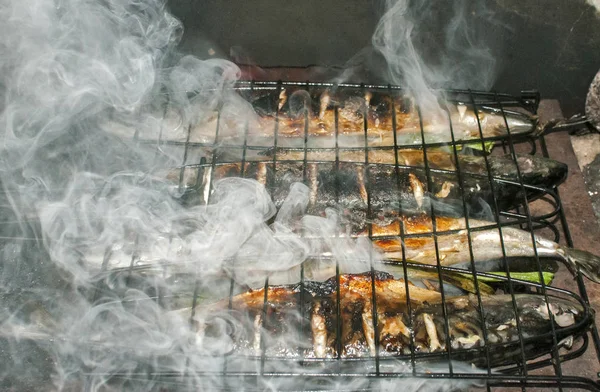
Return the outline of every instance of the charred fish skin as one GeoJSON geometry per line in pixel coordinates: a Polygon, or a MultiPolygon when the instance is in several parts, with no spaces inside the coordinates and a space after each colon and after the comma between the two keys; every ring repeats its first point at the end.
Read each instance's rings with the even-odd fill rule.
{"type": "MultiPolygon", "coordinates": [[[[322,282],[305,281],[301,284],[269,287],[265,296],[265,289],[248,291],[233,298],[231,309],[228,309],[228,301],[222,301],[207,307],[198,306],[198,315],[209,315],[202,323],[212,327],[199,329],[203,341],[232,341],[231,350],[240,355],[259,356],[263,353],[276,357],[330,358],[338,356],[338,348],[342,349],[339,356],[345,358],[369,356],[374,349],[372,336],[373,330],[365,321],[372,313],[372,291],[371,272],[360,274],[344,274],[339,277],[340,304],[337,304],[338,280],[334,277],[322,282]],[[273,323],[285,323],[284,327],[273,327],[273,323]],[[228,327],[213,328],[226,323],[228,327]],[[230,336],[223,335],[227,328],[230,336]],[[262,343],[256,344],[257,339],[262,339],[262,343]],[[290,348],[290,338],[293,344],[290,348]],[[338,320],[338,307],[340,316],[338,320]]],[[[401,309],[406,309],[406,287],[404,281],[395,279],[389,273],[374,271],[376,296],[380,302],[397,304],[401,309]]],[[[413,303],[418,304],[427,301],[440,301],[440,293],[410,285],[409,292],[413,303]]]]}
{"type": "MultiPolygon", "coordinates": [[[[348,225],[353,233],[365,232],[369,223],[385,226],[392,224],[399,214],[417,214],[431,210],[431,202],[437,209],[435,215],[464,216],[463,199],[466,203],[468,215],[487,205],[497,206],[502,210],[514,208],[525,201],[522,186],[498,181],[490,184],[488,176],[462,176],[462,189],[457,175],[443,172],[427,174],[424,168],[399,168],[393,165],[381,164],[367,164],[348,162],[332,162],[306,163],[299,161],[276,162],[266,162],[239,162],[199,166],[196,177],[200,183],[185,193],[182,199],[187,204],[205,203],[213,182],[226,177],[243,177],[255,179],[267,188],[277,208],[281,206],[286,198],[292,185],[296,182],[304,183],[309,189],[309,201],[307,213],[322,216],[328,207],[337,210],[344,224],[348,225]]],[[[544,191],[533,190],[530,194],[525,187],[529,198],[544,191]]]]}
{"type": "MultiPolygon", "coordinates": [[[[518,168],[525,184],[549,187],[558,185],[564,181],[568,173],[568,168],[566,164],[542,156],[516,154],[514,158],[510,154],[501,156],[493,155],[486,157],[479,155],[469,155],[457,152],[456,157],[453,150],[431,148],[427,150],[427,163],[429,168],[457,172],[456,158],[457,156],[460,170],[463,175],[471,175],[488,176],[488,166],[493,178],[517,181],[519,176],[518,168]]],[[[332,148],[319,149],[306,151],[306,162],[320,161],[365,163],[368,158],[368,163],[388,164],[392,165],[396,164],[396,160],[401,167],[425,168],[425,155],[423,150],[418,148],[384,149],[358,149],[346,150],[342,148],[337,152],[332,148]]],[[[246,155],[247,161],[267,161],[276,159],[278,161],[304,161],[305,150],[278,147],[262,149],[257,155],[246,155]]]]}
{"type": "MultiPolygon", "coordinates": [[[[238,162],[208,164],[185,168],[184,182],[186,191],[182,200],[190,204],[205,202],[210,191],[210,182],[227,177],[243,177],[253,178],[267,186],[276,204],[285,198],[293,181],[305,183],[311,190],[313,211],[320,215],[325,210],[317,208],[316,203],[321,207],[346,209],[345,202],[353,198],[356,209],[354,221],[361,222],[365,220],[381,224],[390,224],[389,219],[398,213],[388,211],[393,209],[408,214],[431,210],[431,201],[437,208],[436,215],[464,216],[463,198],[467,206],[467,214],[474,216],[488,206],[504,211],[511,209],[547,194],[548,190],[558,185],[566,178],[568,167],[560,162],[534,156],[517,156],[517,167],[511,158],[491,156],[487,158],[492,180],[488,177],[485,159],[480,156],[458,155],[461,173],[459,177],[453,154],[439,151],[428,151],[427,155],[430,172],[425,171],[423,150],[398,150],[399,163],[409,167],[397,167],[393,164],[349,162],[341,161],[335,163],[335,152],[323,152],[334,157],[330,162],[308,162],[303,166],[303,153],[277,153],[281,161],[274,163],[267,160],[268,156],[261,156],[258,161],[238,162]],[[366,213],[370,196],[372,214],[367,218],[366,213]],[[299,158],[299,161],[290,161],[286,158],[299,158]]],[[[383,159],[376,159],[377,162],[386,162],[393,157],[393,151],[374,151],[377,156],[391,155],[383,159]]],[[[166,176],[173,181],[179,182],[181,170],[174,170],[166,176]]],[[[366,160],[361,152],[361,160],[366,160]]]]}
{"type": "MultiPolygon", "coordinates": [[[[338,279],[332,278],[324,282],[305,282],[300,285],[269,287],[265,298],[264,289],[243,293],[233,298],[231,311],[224,302],[211,306],[205,311],[211,315],[206,322],[212,325],[219,323],[211,320],[218,317],[231,319],[229,331],[234,353],[239,355],[299,358],[348,358],[380,356],[406,358],[414,349],[416,353],[431,354],[447,352],[450,343],[453,359],[468,361],[477,365],[494,367],[509,364],[518,359],[521,337],[525,339],[524,345],[532,348],[525,353],[526,359],[532,359],[552,349],[552,326],[558,339],[563,339],[587,328],[586,313],[582,305],[573,300],[549,296],[547,303],[544,296],[533,294],[519,294],[515,296],[516,314],[510,295],[482,296],[483,317],[479,310],[479,303],[474,296],[447,297],[445,308],[449,329],[447,329],[440,294],[409,285],[412,305],[412,315],[408,314],[404,281],[395,279],[386,273],[375,272],[375,299],[377,303],[377,314],[373,316],[373,299],[371,273],[339,275],[339,305],[338,301],[338,279]],[[483,348],[489,349],[489,362],[483,348]],[[219,309],[226,314],[217,317],[219,309]],[[377,327],[372,317],[377,317],[377,327]]],[[[207,328],[201,328],[201,333],[206,333],[207,328]]]]}
{"type": "MultiPolygon", "coordinates": [[[[465,180],[465,189],[477,185],[477,180],[481,186],[489,183],[488,168],[496,187],[506,187],[510,185],[500,180],[512,181],[525,184],[528,200],[532,200],[544,194],[543,190],[531,188],[531,186],[551,189],[561,184],[566,179],[568,172],[568,166],[564,163],[540,156],[526,155],[515,155],[514,160],[511,155],[485,157],[465,154],[457,154],[459,164],[457,168],[454,153],[437,149],[427,149],[427,163],[431,171],[432,179],[442,170],[447,180],[453,183],[458,183],[458,169],[465,180]]],[[[367,151],[353,150],[336,152],[332,150],[313,151],[307,152],[307,162],[318,161],[332,161],[364,163],[367,154],[369,163],[396,165],[395,150],[380,149],[367,151]]],[[[396,153],[398,165],[404,170],[406,168],[425,169],[425,160],[423,149],[398,149],[396,153]]],[[[252,160],[271,160],[276,158],[280,161],[304,161],[304,152],[282,148],[264,150],[257,156],[247,159],[252,160]]]]}
{"type": "Polygon", "coordinates": [[[201,183],[196,187],[187,191],[182,197],[182,202],[188,205],[198,204],[204,202],[204,195],[209,193],[213,182],[230,177],[242,177],[255,179],[267,188],[276,207],[280,208],[286,199],[293,184],[300,182],[305,184],[309,190],[309,201],[306,213],[313,215],[324,215],[328,208],[338,210],[342,225],[349,228],[354,233],[364,232],[370,222],[386,225],[394,222],[400,211],[418,212],[422,210],[415,196],[415,190],[408,175],[397,176],[394,167],[387,165],[369,165],[341,162],[337,165],[333,163],[311,163],[306,165],[302,162],[279,162],[275,164],[264,162],[246,162],[242,170],[242,163],[235,163],[218,165],[213,168],[206,166],[201,170],[212,170],[211,181],[205,181],[207,176],[200,175],[201,183]]]}

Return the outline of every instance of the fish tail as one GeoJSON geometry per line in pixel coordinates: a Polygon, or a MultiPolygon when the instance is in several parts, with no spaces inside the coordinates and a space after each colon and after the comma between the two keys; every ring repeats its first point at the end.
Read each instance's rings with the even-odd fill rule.
{"type": "Polygon", "coordinates": [[[564,247],[561,249],[565,252],[566,259],[571,268],[576,271],[578,267],[584,276],[597,283],[600,283],[600,257],[586,251],[564,247]]]}

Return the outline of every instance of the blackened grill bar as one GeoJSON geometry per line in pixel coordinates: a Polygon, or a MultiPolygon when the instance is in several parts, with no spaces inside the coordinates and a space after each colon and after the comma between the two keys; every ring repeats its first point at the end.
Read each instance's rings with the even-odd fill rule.
{"type": "MultiPolygon", "coordinates": [[[[419,372],[417,364],[424,360],[454,359],[469,350],[483,352],[489,364],[491,344],[484,332],[484,344],[478,348],[453,350],[448,339],[446,343],[447,351],[435,353],[416,353],[414,336],[410,336],[410,354],[405,358],[410,364],[408,372],[385,371],[385,363],[395,359],[380,357],[378,349],[374,358],[340,358],[341,328],[338,321],[336,343],[338,356],[333,358],[301,358],[297,359],[273,358],[266,355],[265,338],[261,339],[260,355],[249,359],[259,362],[258,372],[236,371],[233,356],[224,356],[222,373],[225,385],[228,377],[314,377],[329,375],[341,378],[393,378],[411,375],[419,377],[484,380],[487,387],[505,386],[566,388],[574,387],[598,391],[598,385],[589,379],[562,375],[561,362],[581,356],[588,346],[589,338],[586,333],[581,335],[582,345],[566,354],[553,350],[550,357],[528,362],[525,344],[529,341],[521,335],[519,340],[521,363],[504,368],[502,377],[488,370],[484,374],[471,374],[454,371],[451,364],[448,372],[434,373],[419,372]],[[303,373],[270,371],[269,361],[296,361],[307,371],[303,373]],[[347,371],[346,362],[374,362],[374,370],[365,372],[347,371]],[[529,374],[533,369],[554,365],[555,375],[550,377],[529,374]],[[311,371],[311,366],[319,366],[324,363],[333,364],[330,371],[311,371]]],[[[455,161],[459,161],[459,148],[478,143],[484,151],[488,142],[496,142],[516,160],[515,143],[531,144],[531,153],[536,153],[536,140],[541,144],[543,153],[547,156],[543,135],[512,135],[506,114],[523,110],[536,112],[540,94],[526,91],[520,99],[506,94],[478,92],[467,90],[455,90],[443,92],[449,102],[469,102],[476,114],[479,136],[477,140],[455,140],[450,120],[451,143],[426,143],[425,132],[419,108],[421,142],[418,146],[424,153],[424,171],[430,188],[432,184],[431,176],[437,169],[428,166],[427,151],[438,146],[451,146],[455,161]],[[506,137],[484,137],[478,115],[479,108],[494,108],[503,116],[508,132],[506,137]]],[[[186,170],[197,169],[196,183],[200,182],[208,167],[209,187],[214,184],[216,169],[226,163],[219,162],[218,150],[230,148],[241,150],[240,178],[247,176],[247,152],[252,151],[270,151],[272,169],[277,170],[278,156],[283,149],[279,142],[280,107],[274,111],[273,143],[269,146],[248,145],[248,124],[241,145],[230,146],[220,142],[220,115],[217,116],[214,143],[197,143],[190,140],[191,127],[185,142],[161,140],[161,144],[184,145],[184,151],[178,186],[183,192],[190,187],[184,180],[186,170]],[[187,162],[189,148],[206,147],[209,154],[196,163],[187,162]]],[[[560,219],[564,237],[571,246],[570,235],[562,209],[558,190],[532,186],[523,183],[517,164],[518,181],[512,181],[513,185],[520,186],[523,192],[528,188],[543,192],[551,198],[552,212],[534,216],[529,207],[529,200],[525,197],[523,207],[515,212],[501,209],[494,193],[492,209],[497,223],[493,226],[501,232],[503,227],[523,224],[532,229],[551,227],[558,241],[560,231],[554,224],[556,216],[560,219]]],[[[326,151],[335,153],[334,167],[339,170],[342,151],[365,151],[364,165],[369,165],[369,151],[390,150],[396,152],[404,148],[415,148],[415,145],[397,145],[396,140],[396,116],[392,115],[393,147],[369,145],[367,116],[364,116],[364,146],[340,147],[338,141],[339,108],[334,105],[334,148],[308,146],[309,135],[308,112],[304,113],[304,133],[301,137],[304,146],[288,148],[303,155],[303,179],[307,179],[309,164],[316,162],[309,159],[309,152],[326,151]]],[[[513,313],[518,314],[515,297],[516,289],[540,293],[548,301],[548,294],[566,295],[575,299],[585,308],[586,316],[582,324],[589,323],[592,313],[587,304],[587,295],[581,276],[577,276],[579,294],[546,285],[543,280],[538,284],[512,278],[505,252],[502,264],[506,269],[506,276],[491,275],[481,272],[471,272],[475,288],[482,277],[493,277],[505,282],[512,297],[513,313]]],[[[300,83],[280,82],[238,82],[240,92],[273,91],[278,97],[285,88],[319,89],[371,91],[397,96],[404,91],[399,87],[356,84],[300,83]]],[[[437,230],[435,222],[436,211],[433,204],[429,213],[434,217],[432,230],[436,249],[436,264],[426,267],[438,272],[440,292],[444,297],[442,273],[458,270],[441,264],[436,237],[446,232],[437,230]]],[[[377,340],[380,336],[376,313],[377,301],[374,275],[377,268],[371,259],[371,296],[373,329],[377,340]]],[[[405,258],[403,251],[402,266],[407,297],[406,302],[409,318],[408,328],[412,330],[413,323],[409,290],[409,274],[407,268],[416,266],[405,258]]],[[[340,264],[336,261],[335,269],[337,314],[340,320],[340,264]]],[[[267,310],[269,281],[267,277],[264,283],[263,322],[269,323],[267,310]]],[[[399,162],[395,152],[396,187],[400,188],[400,170],[414,167],[399,162]]],[[[482,154],[486,162],[488,186],[493,190],[499,181],[492,176],[487,156],[482,154]]],[[[469,234],[482,228],[470,227],[466,201],[463,197],[461,205],[469,234]]],[[[465,175],[457,164],[456,171],[451,173],[457,175],[461,195],[465,194],[463,187],[465,175]]],[[[235,279],[232,275],[227,307],[232,308],[235,279]]],[[[476,295],[480,317],[484,315],[481,292],[477,288],[476,295]]],[[[193,321],[199,289],[194,290],[190,320],[193,321]]],[[[402,241],[415,235],[407,234],[401,221],[398,235],[402,241]]],[[[592,336],[596,351],[600,352],[598,336],[594,329],[592,336]]],[[[472,271],[475,269],[471,239],[468,235],[472,271]]],[[[300,285],[305,285],[305,265],[301,264],[300,285]]],[[[542,279],[542,264],[537,253],[535,258],[539,274],[542,279]]],[[[127,274],[135,274],[138,268],[133,259],[127,274]]],[[[552,337],[555,347],[559,343],[552,323],[552,337]]],[[[367,209],[371,210],[370,192],[367,192],[367,209]]],[[[299,311],[303,318],[307,310],[301,305],[299,311]]],[[[446,300],[442,297],[442,308],[445,316],[446,300]]],[[[159,373],[155,376],[168,378],[173,375],[159,373]]],[[[272,190],[273,184],[266,181],[266,188],[272,190]]],[[[335,192],[338,203],[340,192],[339,187],[335,192]]],[[[368,190],[369,184],[368,174],[365,183],[368,190]]],[[[369,225],[369,237],[374,238],[369,225]]],[[[450,328],[445,317],[446,331],[450,328]]],[[[207,203],[211,203],[209,189],[207,203]]],[[[517,330],[521,331],[517,316],[517,330]]],[[[576,331],[579,324],[571,328],[576,331]]]]}

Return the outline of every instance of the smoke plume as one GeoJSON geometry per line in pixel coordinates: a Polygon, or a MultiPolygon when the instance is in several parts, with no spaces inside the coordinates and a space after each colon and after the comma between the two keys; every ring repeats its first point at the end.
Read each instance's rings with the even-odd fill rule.
{"type": "MultiPolygon", "coordinates": [[[[243,382],[204,375],[223,370],[222,358],[213,353],[227,351],[231,342],[221,338],[202,346],[195,344],[198,336],[190,326],[193,291],[198,289],[201,298],[219,299],[229,294],[231,275],[240,289],[262,284],[266,276],[285,281],[299,279],[299,263],[324,244],[347,270],[368,270],[373,257],[368,243],[346,239],[326,244],[308,242],[295,235],[296,229],[329,238],[338,233],[336,211],[328,211],[327,217],[301,217],[307,204],[308,190],[302,185],[293,186],[284,205],[278,213],[263,185],[247,179],[227,179],[214,183],[209,205],[184,208],[171,184],[156,174],[159,169],[199,162],[199,153],[178,145],[161,143],[162,136],[185,142],[194,126],[213,126],[219,120],[225,134],[234,138],[257,121],[250,105],[232,90],[240,71],[233,63],[219,59],[203,60],[178,54],[176,48],[184,30],[161,0],[34,0],[25,2],[13,0],[0,5],[0,84],[3,101],[0,119],[0,173],[3,215],[0,287],[2,294],[0,384],[3,388],[61,390],[72,388],[90,390],[152,389],[158,387],[157,371],[177,377],[174,389],[247,388],[243,382]],[[135,275],[110,272],[141,271],[135,275]]],[[[425,93],[435,71],[424,67],[410,41],[412,26],[401,22],[406,8],[400,1],[385,16],[373,42],[388,59],[393,74],[399,68],[425,70],[425,76],[406,75],[423,103],[432,98],[425,93]],[[407,59],[395,54],[403,48],[392,47],[392,36],[415,56],[407,59]]],[[[264,379],[258,387],[280,388],[276,381],[264,379]]],[[[398,383],[384,385],[397,390],[398,383]]]]}
{"type": "Polygon", "coordinates": [[[488,43],[478,38],[477,31],[483,21],[488,26],[498,27],[490,11],[480,2],[462,1],[450,2],[424,2],[404,0],[385,0],[383,15],[378,24],[372,39],[373,49],[382,55],[385,61],[384,72],[386,82],[404,87],[411,94],[423,113],[436,113],[443,121],[438,100],[440,96],[436,89],[447,88],[467,88],[488,90],[492,84],[497,71],[496,57],[488,43]]]}

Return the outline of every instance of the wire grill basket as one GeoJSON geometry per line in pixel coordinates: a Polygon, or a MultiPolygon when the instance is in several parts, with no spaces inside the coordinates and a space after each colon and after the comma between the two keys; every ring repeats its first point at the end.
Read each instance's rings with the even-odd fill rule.
{"type": "MultiPolygon", "coordinates": [[[[329,104],[333,107],[335,129],[331,145],[314,144],[309,134],[308,111],[304,112],[304,134],[297,135],[295,144],[290,144],[277,133],[281,115],[278,100],[283,92],[306,91],[311,96],[332,93],[377,94],[390,97],[392,107],[404,99],[402,88],[359,84],[296,83],[280,82],[239,82],[236,88],[240,94],[255,104],[261,100],[268,103],[275,129],[270,144],[256,143],[245,134],[243,140],[233,145],[222,137],[220,115],[216,119],[215,134],[212,140],[196,139],[190,129],[178,141],[160,136],[153,141],[136,132],[134,139],[141,143],[151,143],[183,149],[183,158],[176,181],[183,200],[189,195],[197,195],[199,190],[212,187],[218,168],[234,161],[240,162],[235,176],[252,177],[250,169],[258,156],[270,172],[275,172],[280,164],[287,161],[283,153],[292,153],[303,162],[304,178],[307,182],[311,165],[328,164],[339,169],[345,154],[357,154],[363,157],[357,165],[370,166],[373,154],[381,151],[392,152],[396,161],[391,163],[398,177],[409,170],[423,170],[430,188],[435,174],[455,175],[461,189],[466,175],[458,164],[454,172],[433,167],[428,160],[428,154],[433,148],[445,146],[456,159],[467,152],[483,156],[487,168],[485,178],[492,192],[491,212],[496,223],[491,228],[517,227],[541,233],[557,242],[561,240],[573,246],[558,190],[524,184],[520,172],[517,181],[493,178],[487,155],[480,153],[492,143],[497,146],[494,151],[509,155],[516,164],[516,153],[548,155],[544,137],[536,134],[519,135],[510,132],[507,114],[536,113],[540,95],[535,92],[523,92],[519,98],[505,94],[458,90],[443,91],[443,95],[448,102],[466,104],[477,113],[490,110],[502,116],[509,130],[507,136],[484,137],[479,124],[479,137],[467,140],[456,140],[450,123],[451,142],[426,143],[426,133],[421,120],[420,140],[407,142],[396,139],[396,118],[392,115],[393,143],[383,146],[373,144],[367,132],[369,119],[364,115],[364,138],[361,145],[344,146],[341,141],[344,136],[338,129],[340,109],[334,98],[329,104]],[[522,188],[523,202],[517,209],[503,210],[493,190],[501,181],[522,188]],[[424,158],[423,166],[415,167],[398,160],[397,152],[408,148],[421,150],[424,158]],[[527,198],[528,190],[543,194],[535,206],[527,198]],[[329,159],[321,159],[319,153],[331,154],[329,159]]],[[[487,370],[475,373],[454,367],[450,361],[442,371],[423,370],[423,364],[458,359],[466,355],[479,355],[490,361],[490,351],[496,349],[485,335],[482,347],[453,349],[447,341],[447,350],[434,353],[417,352],[412,338],[409,354],[392,358],[380,355],[364,358],[342,358],[340,348],[332,358],[310,358],[298,357],[291,359],[268,356],[263,338],[258,355],[243,358],[244,366],[238,364],[236,355],[224,355],[217,359],[219,371],[213,369],[198,374],[213,379],[220,378],[222,389],[235,388],[234,380],[261,389],[277,380],[280,387],[286,389],[287,380],[295,380],[292,389],[298,388],[297,378],[302,377],[302,388],[327,390],[350,384],[353,390],[376,388],[379,382],[410,377],[451,381],[471,379],[487,390],[508,386],[525,390],[533,387],[567,389],[600,390],[599,385],[590,379],[563,374],[562,363],[580,357],[588,348],[591,336],[596,352],[600,352],[600,341],[596,330],[587,328],[578,335],[577,343],[568,352],[558,348],[560,339],[553,327],[550,337],[556,347],[548,355],[528,361],[527,350],[531,342],[522,336],[515,345],[520,361],[495,371],[487,370]],[[552,369],[541,374],[536,369],[552,369]],[[287,361],[292,364],[288,367],[280,365],[287,361]]],[[[581,303],[587,315],[582,324],[593,325],[593,313],[589,308],[585,287],[581,275],[576,276],[576,290],[571,291],[541,283],[530,283],[511,277],[509,264],[504,253],[506,278],[475,271],[471,249],[471,273],[476,289],[475,296],[482,314],[482,294],[478,288],[478,279],[495,278],[503,282],[506,292],[513,296],[512,304],[517,314],[514,294],[522,292],[568,297],[581,303]]],[[[403,242],[409,238],[427,236],[434,238],[436,262],[426,266],[402,258],[404,279],[408,283],[408,268],[425,268],[437,273],[442,301],[446,301],[442,276],[446,272],[466,272],[462,269],[445,266],[441,262],[437,241],[440,235],[453,233],[437,229],[435,218],[441,213],[431,204],[426,212],[433,218],[432,232],[423,234],[406,233],[402,224],[394,235],[384,236],[374,233],[370,224],[366,234],[369,238],[385,239],[398,238],[403,242]]],[[[139,374],[140,378],[160,379],[166,389],[178,389],[180,376],[151,368],[139,374]]],[[[375,287],[375,276],[378,266],[373,260],[370,264],[372,316],[375,340],[378,345],[377,298],[375,287]]],[[[130,277],[145,268],[133,257],[129,268],[110,272],[130,277]]],[[[267,312],[269,277],[265,278],[264,285],[263,323],[269,323],[267,312]]],[[[340,302],[340,267],[336,264],[333,275],[337,282],[337,301],[340,302]]],[[[201,198],[192,199],[192,203],[211,203],[211,192],[204,192],[201,198]]],[[[537,256],[534,265],[542,277],[545,262],[537,256]]],[[[230,277],[229,307],[236,288],[235,277],[230,277]]],[[[307,281],[304,263],[299,270],[300,286],[307,281]]],[[[491,227],[472,227],[466,217],[466,226],[469,233],[491,227]]],[[[191,285],[194,306],[198,302],[198,287],[191,285]]],[[[371,202],[367,186],[367,215],[371,216],[371,202]]],[[[468,217],[467,202],[463,200],[461,212],[468,217]]],[[[265,187],[272,191],[273,184],[266,180],[265,187]]],[[[155,298],[161,304],[166,299],[157,294],[155,298]]],[[[411,314],[411,303],[407,299],[408,313],[411,314]]],[[[194,319],[193,305],[189,320],[194,319]]],[[[416,108],[420,116],[422,108],[416,108]]]]}

